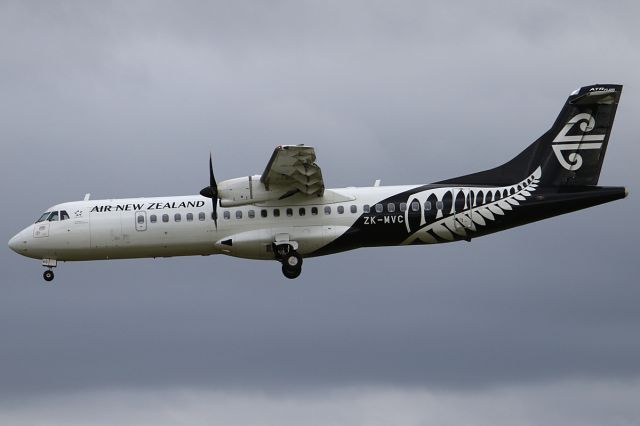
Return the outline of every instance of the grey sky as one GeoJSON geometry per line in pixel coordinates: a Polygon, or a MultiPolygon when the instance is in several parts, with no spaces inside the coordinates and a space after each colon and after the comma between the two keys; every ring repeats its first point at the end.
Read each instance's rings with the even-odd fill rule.
{"type": "MultiPolygon", "coordinates": [[[[472,394],[491,405],[512,387],[536,414],[553,402],[527,393],[565,384],[570,392],[587,389],[566,404],[589,399],[623,383],[601,402],[602,414],[617,406],[623,419],[639,419],[640,413],[616,393],[640,393],[640,321],[638,275],[638,136],[634,127],[640,112],[639,8],[634,2],[527,2],[269,2],[0,2],[0,185],[2,197],[0,233],[6,241],[52,204],[81,198],[87,191],[100,198],[197,193],[207,181],[207,155],[211,149],[219,180],[262,172],[275,144],[314,144],[328,186],[370,185],[377,177],[387,184],[431,182],[497,165],[511,158],[550,126],[570,91],[580,86],[599,82],[625,85],[600,184],[630,186],[631,196],[625,200],[464,243],[426,247],[367,249],[307,261],[301,279],[284,282],[276,262],[256,262],[220,257],[62,264],[52,287],[42,283],[40,264],[5,249],[0,254],[2,273],[0,309],[0,419],[17,419],[67,394],[71,413],[83,392],[109,392],[105,399],[137,392],[148,403],[167,404],[163,396],[147,397],[148,393],[192,389],[196,405],[223,392],[240,392],[239,404],[262,406],[253,393],[315,394],[314,404],[345,414],[317,392],[359,389],[377,389],[361,397],[390,402],[445,392],[451,413],[472,394]],[[24,400],[45,401],[24,407],[24,400]]],[[[570,413],[550,420],[559,424],[582,423],[570,413]]],[[[479,409],[480,421],[495,424],[495,417],[479,409]]],[[[416,410],[416,420],[430,418],[427,412],[416,410]]]]}

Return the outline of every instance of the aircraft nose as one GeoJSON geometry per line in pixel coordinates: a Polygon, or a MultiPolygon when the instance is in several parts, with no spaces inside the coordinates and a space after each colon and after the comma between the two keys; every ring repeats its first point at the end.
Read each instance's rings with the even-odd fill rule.
{"type": "Polygon", "coordinates": [[[10,239],[8,243],[9,248],[15,252],[18,252],[19,240],[19,234],[17,234],[10,239]]]}
{"type": "Polygon", "coordinates": [[[30,239],[29,237],[30,233],[28,232],[30,228],[26,228],[11,238],[8,243],[9,248],[15,252],[25,256],[28,249],[28,243],[30,239]]]}
{"type": "Polygon", "coordinates": [[[11,250],[23,256],[35,258],[40,258],[41,253],[38,252],[38,248],[37,244],[33,244],[34,242],[32,237],[33,231],[33,226],[29,226],[14,236],[8,241],[8,245],[11,250]]]}

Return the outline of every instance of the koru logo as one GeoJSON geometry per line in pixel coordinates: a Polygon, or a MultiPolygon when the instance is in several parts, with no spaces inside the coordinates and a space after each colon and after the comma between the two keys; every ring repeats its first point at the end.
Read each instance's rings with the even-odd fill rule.
{"type": "Polygon", "coordinates": [[[595,120],[589,113],[580,113],[569,120],[553,141],[552,147],[557,158],[561,165],[566,169],[571,171],[578,170],[583,164],[582,156],[577,152],[581,150],[588,150],[601,149],[606,135],[587,135],[586,133],[591,132],[595,126],[595,120]],[[582,133],[577,135],[568,136],[568,134],[574,126],[578,123],[582,133]],[[575,151],[567,155],[566,160],[563,151],[575,151]]]}

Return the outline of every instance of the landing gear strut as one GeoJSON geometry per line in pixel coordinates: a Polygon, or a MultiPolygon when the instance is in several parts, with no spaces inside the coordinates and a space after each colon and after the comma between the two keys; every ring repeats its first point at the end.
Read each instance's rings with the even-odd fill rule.
{"type": "Polygon", "coordinates": [[[291,279],[297,278],[301,273],[303,260],[299,253],[289,244],[282,244],[274,247],[274,252],[276,253],[276,257],[282,264],[282,272],[285,277],[291,279]]]}

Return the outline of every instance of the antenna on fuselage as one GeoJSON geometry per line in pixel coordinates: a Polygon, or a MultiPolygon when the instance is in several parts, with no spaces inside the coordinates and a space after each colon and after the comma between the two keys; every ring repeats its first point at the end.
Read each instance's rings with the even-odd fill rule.
{"type": "Polygon", "coordinates": [[[90,199],[91,193],[86,193],[83,200],[86,201],[88,201],[90,199]]]}

